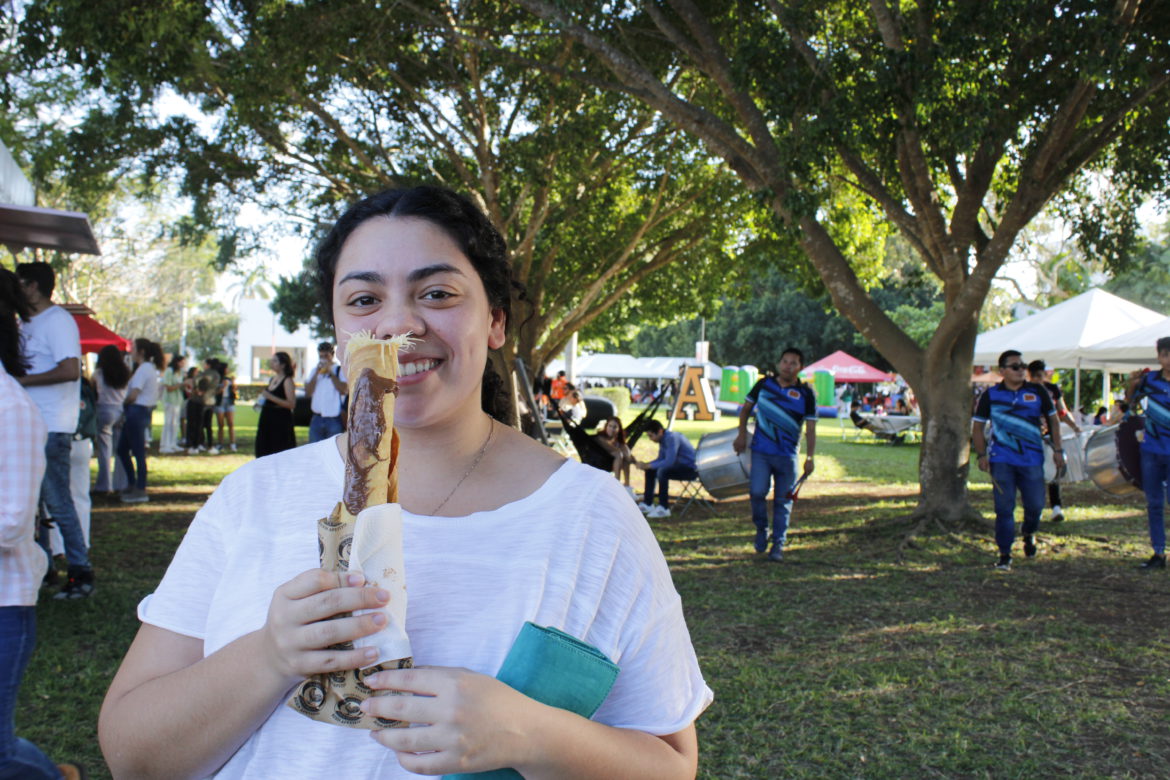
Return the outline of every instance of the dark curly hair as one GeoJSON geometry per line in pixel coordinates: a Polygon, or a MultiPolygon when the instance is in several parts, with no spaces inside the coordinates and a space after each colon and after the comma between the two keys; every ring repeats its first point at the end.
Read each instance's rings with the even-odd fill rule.
{"type": "MultiPolygon", "coordinates": [[[[425,185],[407,189],[390,189],[368,197],[351,206],[337,221],[317,248],[315,276],[323,304],[330,320],[333,316],[332,296],[337,264],[344,243],[357,227],[369,219],[381,216],[412,217],[425,220],[441,229],[451,238],[472,264],[483,283],[490,307],[504,311],[506,324],[511,321],[513,295],[520,301],[524,296],[523,287],[516,279],[508,259],[505,241],[490,221],[469,198],[443,187],[425,185]]],[[[493,369],[490,356],[483,377],[482,406],[485,412],[502,421],[508,420],[510,408],[503,381],[493,369]]]]}
{"type": "Polygon", "coordinates": [[[32,314],[20,286],[20,280],[16,274],[7,269],[0,267],[0,359],[6,372],[14,377],[24,376],[28,369],[28,362],[22,354],[21,347],[22,343],[18,320],[27,322],[32,314]]]}

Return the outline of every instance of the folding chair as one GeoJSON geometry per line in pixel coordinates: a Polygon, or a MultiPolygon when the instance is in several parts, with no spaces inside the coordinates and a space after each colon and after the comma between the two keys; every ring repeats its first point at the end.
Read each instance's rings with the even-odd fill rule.
{"type": "Polygon", "coordinates": [[[705,495],[700,478],[684,481],[678,480],[680,487],[680,492],[676,504],[681,505],[681,509],[678,513],[678,517],[683,517],[693,504],[697,503],[705,509],[709,511],[713,510],[714,505],[705,495]]]}

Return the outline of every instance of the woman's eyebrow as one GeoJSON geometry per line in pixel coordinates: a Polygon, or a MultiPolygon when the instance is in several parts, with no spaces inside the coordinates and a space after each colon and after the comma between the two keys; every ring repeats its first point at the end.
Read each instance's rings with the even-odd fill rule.
{"type": "Polygon", "coordinates": [[[349,281],[358,281],[375,284],[384,284],[385,279],[380,273],[373,271],[355,271],[346,275],[336,283],[339,285],[349,281]]]}
{"type": "Polygon", "coordinates": [[[463,273],[458,267],[445,263],[437,263],[418,268],[410,272],[407,276],[407,281],[413,283],[421,280],[433,275],[443,273],[453,273],[463,275],[463,273]]]}

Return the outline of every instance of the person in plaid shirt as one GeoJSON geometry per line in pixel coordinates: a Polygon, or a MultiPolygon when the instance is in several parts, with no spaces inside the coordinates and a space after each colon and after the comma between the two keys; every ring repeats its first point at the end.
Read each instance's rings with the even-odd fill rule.
{"type": "Polygon", "coordinates": [[[47,554],[35,541],[36,508],[46,463],[45,444],[49,433],[40,411],[16,378],[25,374],[28,365],[22,359],[17,316],[27,320],[28,312],[16,275],[0,267],[0,432],[0,552],[0,777],[43,778],[78,777],[82,774],[76,765],[56,765],[32,743],[15,735],[14,714],[20,681],[35,644],[35,607],[39,586],[48,566],[47,554]]]}

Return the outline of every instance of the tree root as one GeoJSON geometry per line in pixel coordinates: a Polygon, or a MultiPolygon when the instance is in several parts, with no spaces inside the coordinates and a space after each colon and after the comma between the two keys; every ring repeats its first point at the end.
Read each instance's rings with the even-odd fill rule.
{"type": "Polygon", "coordinates": [[[977,533],[986,533],[993,530],[994,524],[984,518],[970,506],[963,507],[956,518],[944,518],[932,511],[920,508],[909,516],[913,524],[903,537],[896,550],[896,562],[900,564],[905,563],[907,550],[919,549],[918,537],[925,533],[928,528],[936,527],[942,535],[964,546],[974,549],[981,549],[962,536],[959,531],[964,530],[977,533]]]}

